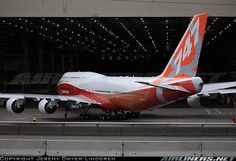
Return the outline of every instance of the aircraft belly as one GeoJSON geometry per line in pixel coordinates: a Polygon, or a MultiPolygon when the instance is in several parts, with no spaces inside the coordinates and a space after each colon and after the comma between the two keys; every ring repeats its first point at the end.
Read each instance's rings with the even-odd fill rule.
{"type": "Polygon", "coordinates": [[[145,89],[122,94],[116,94],[110,97],[109,100],[116,108],[116,109],[132,111],[140,111],[144,109],[150,108],[159,104],[160,103],[155,94],[155,89],[153,88],[148,88],[150,89],[145,89]]]}

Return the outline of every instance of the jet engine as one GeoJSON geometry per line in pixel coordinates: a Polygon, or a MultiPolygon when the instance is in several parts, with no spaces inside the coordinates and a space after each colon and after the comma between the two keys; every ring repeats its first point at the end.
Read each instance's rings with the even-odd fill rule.
{"type": "Polygon", "coordinates": [[[218,101],[221,99],[221,95],[215,95],[203,97],[200,97],[196,95],[194,95],[189,97],[188,96],[187,101],[189,106],[194,107],[201,107],[212,106],[222,104],[218,101]]]}
{"type": "Polygon", "coordinates": [[[20,113],[24,111],[24,104],[25,100],[24,99],[14,98],[9,98],[6,103],[6,108],[9,112],[14,113],[20,113]]]}
{"type": "Polygon", "coordinates": [[[40,112],[45,113],[51,114],[55,112],[57,108],[57,102],[55,101],[49,101],[45,99],[44,99],[40,101],[38,105],[38,108],[40,112]]]}

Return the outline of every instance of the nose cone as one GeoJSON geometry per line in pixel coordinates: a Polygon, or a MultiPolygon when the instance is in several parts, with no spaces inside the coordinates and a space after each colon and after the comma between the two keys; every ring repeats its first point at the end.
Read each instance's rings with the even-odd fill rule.
{"type": "Polygon", "coordinates": [[[201,78],[199,77],[195,77],[195,79],[193,79],[193,82],[197,93],[201,91],[203,87],[203,82],[201,78]]]}

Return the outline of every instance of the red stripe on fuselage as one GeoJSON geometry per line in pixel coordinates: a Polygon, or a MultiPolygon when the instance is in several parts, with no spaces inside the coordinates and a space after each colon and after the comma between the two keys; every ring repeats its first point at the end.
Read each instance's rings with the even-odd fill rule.
{"type": "Polygon", "coordinates": [[[159,105],[160,103],[156,96],[156,92],[155,87],[145,88],[147,89],[142,89],[130,92],[121,93],[109,94],[97,93],[80,89],[70,84],[66,83],[62,83],[57,86],[57,90],[58,94],[63,95],[74,95],[72,96],[78,95],[82,95],[94,100],[97,102],[101,103],[101,105],[103,109],[112,110],[124,110],[135,111],[139,111],[155,106],[159,105]]]}
{"type": "MultiPolygon", "coordinates": [[[[161,105],[161,103],[157,97],[156,92],[156,87],[151,87],[143,89],[128,92],[120,93],[109,94],[97,93],[89,91],[84,90],[67,83],[62,83],[57,86],[57,90],[58,94],[71,96],[82,95],[94,100],[99,103],[101,103],[101,107],[106,110],[119,110],[136,111],[140,111],[157,106],[161,105]]],[[[171,91],[171,93],[165,93],[169,95],[167,100],[171,101],[175,100],[181,97],[183,93],[184,92],[179,92],[171,91]]]]}

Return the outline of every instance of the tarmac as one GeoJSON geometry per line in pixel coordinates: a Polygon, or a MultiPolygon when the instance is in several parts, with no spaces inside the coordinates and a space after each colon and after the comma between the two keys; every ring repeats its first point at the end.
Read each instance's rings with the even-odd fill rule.
{"type": "MultiPolygon", "coordinates": [[[[199,156],[236,156],[236,124],[232,121],[236,113],[236,108],[197,108],[169,106],[151,111],[144,111],[138,118],[125,120],[114,120],[104,121],[98,120],[94,116],[89,120],[81,120],[78,112],[74,111],[69,111],[66,119],[64,117],[64,109],[60,108],[52,115],[40,113],[37,108],[26,108],[24,112],[20,114],[14,114],[10,113],[4,108],[0,108],[0,155],[25,155],[38,156],[42,155],[57,156],[117,156],[121,157],[130,156],[199,156]],[[34,114],[37,118],[35,123],[31,122],[34,114]]],[[[95,116],[100,112],[95,110],[91,112],[95,116]]]]}
{"type": "MultiPolygon", "coordinates": [[[[167,107],[163,107],[152,111],[143,111],[139,117],[134,119],[122,120],[113,120],[116,121],[121,121],[128,122],[126,121],[139,122],[189,122],[216,123],[214,122],[221,123],[232,123],[233,119],[236,115],[236,108],[228,108],[230,107],[222,108],[198,108],[184,107],[184,108],[177,106],[172,107],[171,105],[167,107]]],[[[96,116],[101,112],[97,110],[91,110],[92,119],[86,120],[81,120],[79,112],[73,111],[69,111],[66,119],[64,115],[66,111],[62,108],[58,108],[56,112],[52,114],[48,114],[40,113],[37,107],[33,108],[26,108],[22,113],[18,114],[10,113],[3,107],[0,108],[0,121],[32,121],[34,114],[36,117],[38,122],[69,122],[100,121],[96,116]]]]}

